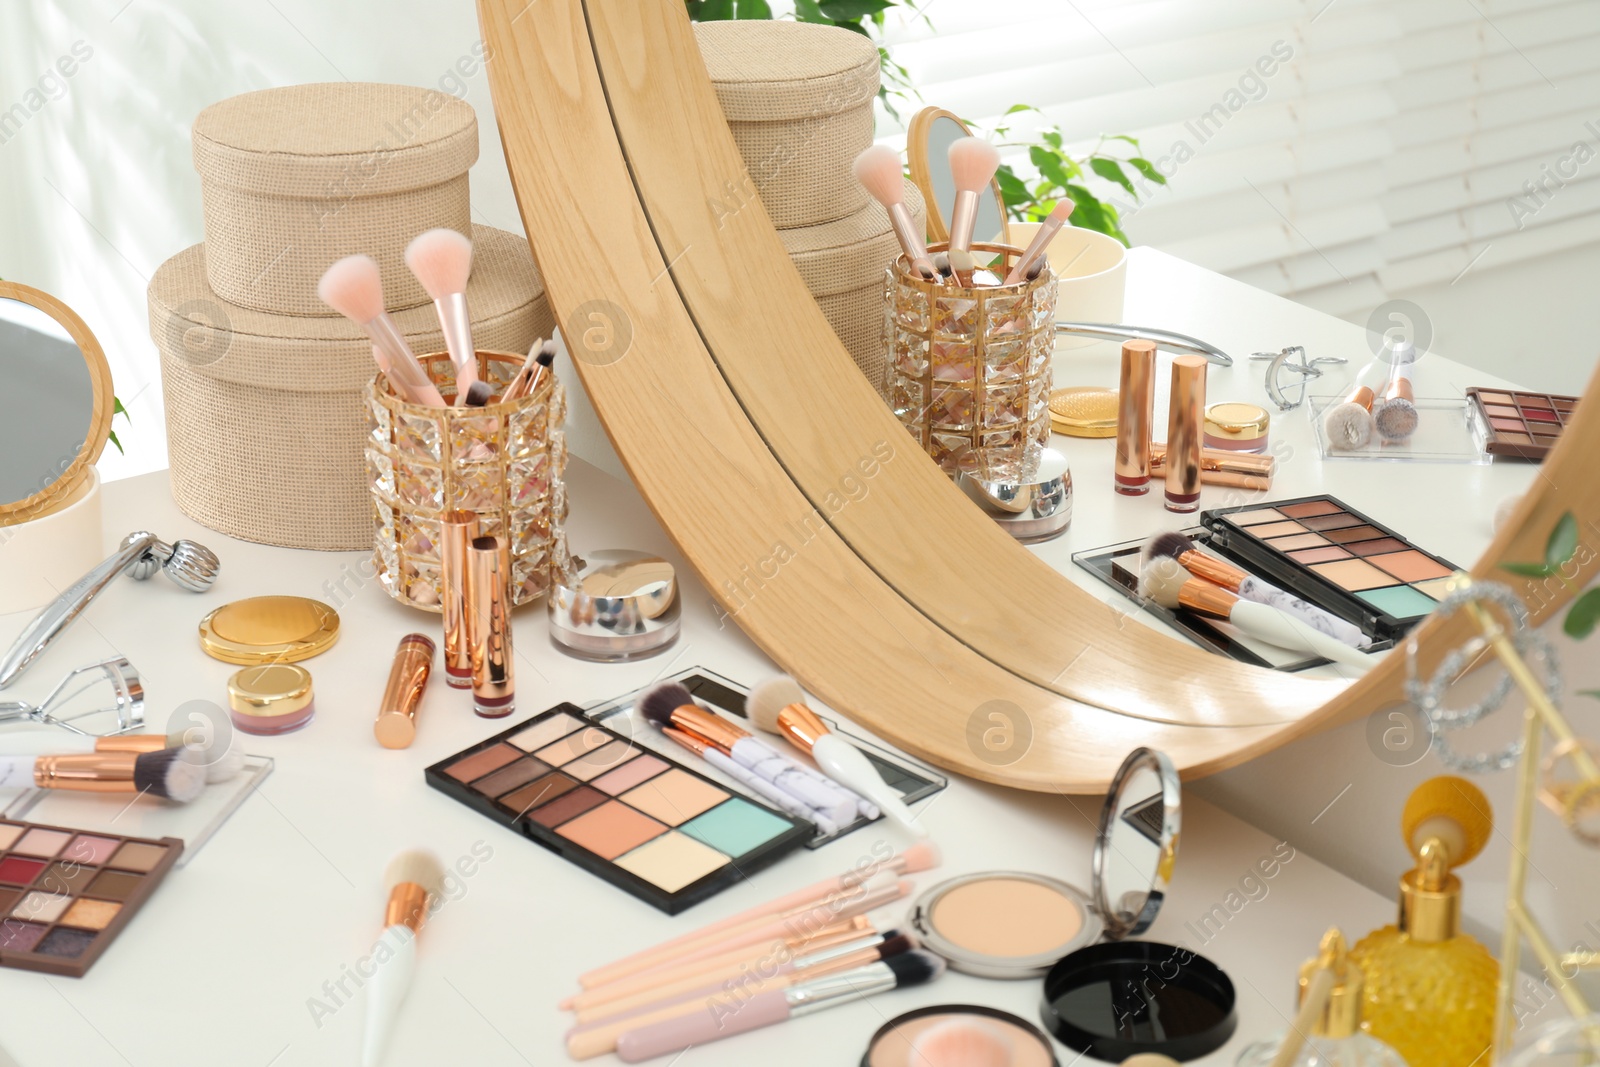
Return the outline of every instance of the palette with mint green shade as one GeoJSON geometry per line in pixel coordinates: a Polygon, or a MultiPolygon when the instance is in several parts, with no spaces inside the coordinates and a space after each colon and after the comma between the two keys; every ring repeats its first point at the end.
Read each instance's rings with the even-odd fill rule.
{"type": "Polygon", "coordinates": [[[714,848],[731,855],[740,854],[779,831],[783,824],[772,814],[738,797],[716,807],[681,826],[682,832],[714,848]]]}

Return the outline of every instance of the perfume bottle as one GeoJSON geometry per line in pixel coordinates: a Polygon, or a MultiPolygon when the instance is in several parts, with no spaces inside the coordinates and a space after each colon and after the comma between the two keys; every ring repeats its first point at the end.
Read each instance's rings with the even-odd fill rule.
{"type": "MultiPolygon", "coordinates": [[[[1361,969],[1351,960],[1343,935],[1335,928],[1324,938],[1319,956],[1305,962],[1299,973],[1299,997],[1302,1007],[1310,992],[1315,974],[1323,968],[1333,973],[1333,984],[1323,1008],[1313,1019],[1297,1054],[1289,1062],[1290,1067],[1407,1067],[1406,1061],[1393,1047],[1362,1031],[1364,979],[1361,969]]],[[[1287,1035],[1286,1031],[1245,1048],[1237,1061],[1238,1067],[1272,1067],[1287,1035]]]]}
{"type": "Polygon", "coordinates": [[[1365,1027],[1374,1036],[1391,1044],[1412,1067],[1453,1067],[1486,1061],[1493,1031],[1499,964],[1479,942],[1460,931],[1461,881],[1450,871],[1477,856],[1492,833],[1491,807],[1482,792],[1464,779],[1446,776],[1425,781],[1409,798],[1402,817],[1402,832],[1418,866],[1400,878],[1399,922],[1368,934],[1350,953],[1365,975],[1365,1027]]]}

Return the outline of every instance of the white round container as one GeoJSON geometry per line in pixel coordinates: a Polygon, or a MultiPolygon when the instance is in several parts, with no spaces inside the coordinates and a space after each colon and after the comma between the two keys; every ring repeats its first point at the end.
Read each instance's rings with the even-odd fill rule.
{"type": "MultiPolygon", "coordinates": [[[[1050,265],[1058,277],[1057,322],[1116,324],[1122,322],[1126,277],[1127,249],[1116,239],[1097,232],[1067,225],[1063,227],[1046,249],[1050,265]]],[[[1011,244],[1026,248],[1038,231],[1039,224],[1011,222],[1011,244]]],[[[1103,342],[1091,337],[1062,334],[1058,342],[1058,350],[1080,348],[1103,342]]]]}
{"type": "Polygon", "coordinates": [[[34,610],[48,603],[108,555],[103,538],[101,514],[101,485],[97,469],[89,466],[80,486],[70,492],[67,505],[40,518],[10,526],[0,526],[0,614],[34,610]]]}

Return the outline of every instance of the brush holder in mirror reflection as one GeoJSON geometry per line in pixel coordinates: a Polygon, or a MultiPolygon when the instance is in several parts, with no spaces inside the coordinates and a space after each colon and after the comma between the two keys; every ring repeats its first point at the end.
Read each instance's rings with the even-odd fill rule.
{"type": "MultiPolygon", "coordinates": [[[[481,534],[509,539],[513,604],[528,604],[548,592],[553,577],[571,569],[563,523],[568,512],[565,485],[564,389],[553,373],[546,371],[535,393],[509,402],[493,401],[482,407],[433,407],[400,401],[382,373],[368,385],[369,435],[367,453],[374,517],[374,562],[379,580],[390,595],[401,602],[428,611],[441,611],[440,575],[441,514],[460,508],[477,514],[481,534]]],[[[525,361],[522,355],[479,350],[478,374],[500,394],[525,361]]],[[[455,371],[446,353],[418,357],[447,402],[453,400],[455,371]]]]}
{"type": "MultiPolygon", "coordinates": [[[[886,272],[887,393],[896,416],[947,474],[976,473],[995,479],[1015,478],[1028,454],[1048,444],[1052,428],[1048,408],[1055,340],[1056,276],[1047,267],[1033,280],[1010,285],[963,287],[950,278],[928,281],[914,273],[903,255],[886,272]]],[[[1001,281],[1023,250],[1004,244],[976,243],[971,247],[979,268],[1001,281]]],[[[930,245],[930,255],[946,250],[946,244],[930,245]]]]}

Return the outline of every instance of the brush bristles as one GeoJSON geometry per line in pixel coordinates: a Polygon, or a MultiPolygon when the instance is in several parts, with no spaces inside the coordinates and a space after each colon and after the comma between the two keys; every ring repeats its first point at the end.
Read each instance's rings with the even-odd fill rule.
{"type": "Polygon", "coordinates": [[[366,255],[352,255],[339,260],[327,269],[318,283],[318,296],[327,304],[340,314],[362,326],[378,318],[385,311],[380,270],[376,262],[366,255]]]}
{"type": "Polygon", "coordinates": [[[1062,224],[1067,222],[1075,207],[1075,202],[1069,199],[1063,199],[1056,204],[1049,216],[1050,221],[1062,224]]]}
{"type": "Polygon", "coordinates": [[[789,704],[807,704],[807,694],[791,676],[780,675],[755,685],[746,699],[746,712],[755,725],[766,732],[780,733],[779,715],[789,704]]]}
{"type": "Polygon", "coordinates": [[[1013,1042],[1007,1033],[980,1017],[947,1019],[927,1029],[913,1043],[910,1061],[921,1067],[1006,1067],[1013,1062],[1013,1042]]]}
{"type": "Polygon", "coordinates": [[[443,227],[426,231],[412,240],[404,252],[405,262],[431,299],[438,300],[457,293],[465,293],[470,275],[473,251],[471,239],[454,230],[443,227]]]}
{"type": "Polygon", "coordinates": [[[480,407],[486,405],[494,393],[494,387],[489,383],[478,379],[469,386],[464,399],[466,406],[480,407]]]}
{"type": "Polygon", "coordinates": [[[903,864],[901,874],[913,874],[936,868],[942,863],[942,855],[937,845],[930,842],[921,842],[905,849],[901,855],[903,864]]]}
{"type": "Polygon", "coordinates": [[[919,948],[919,943],[915,936],[897,931],[890,931],[876,948],[880,959],[888,959],[919,948]]]}
{"type": "Polygon", "coordinates": [[[1152,559],[1165,558],[1176,559],[1185,553],[1194,549],[1194,543],[1191,538],[1180,532],[1173,531],[1156,535],[1145,542],[1141,552],[1143,564],[1148,564],[1152,559]]]}
{"type": "Polygon", "coordinates": [[[1180,594],[1184,584],[1191,580],[1191,574],[1174,559],[1165,557],[1153,559],[1140,570],[1139,588],[1140,594],[1170,610],[1180,607],[1180,594]]]}
{"type": "Polygon", "coordinates": [[[638,710],[646,718],[660,726],[671,725],[673,712],[680,707],[695,704],[692,693],[680,683],[669,681],[658,684],[643,693],[637,703],[638,710]]]}
{"type": "Polygon", "coordinates": [[[169,748],[158,751],[140,754],[134,762],[133,780],[137,790],[179,803],[187,803],[198,797],[206,784],[206,769],[199,761],[192,750],[185,748],[169,748]]]}
{"type": "Polygon", "coordinates": [[[1329,408],[1324,417],[1324,429],[1331,448],[1339,450],[1355,450],[1365,447],[1370,441],[1374,426],[1373,418],[1370,412],[1359,404],[1347,401],[1329,408]]]}
{"type": "Polygon", "coordinates": [[[988,141],[977,137],[963,137],[951,143],[948,153],[949,162],[956,188],[962,191],[980,191],[992,181],[1000,163],[1000,154],[998,149],[988,141]]]}
{"type": "Polygon", "coordinates": [[[936,979],[944,973],[946,966],[945,960],[925,950],[915,949],[882,960],[895,975],[898,989],[923,985],[936,979]]]}
{"type": "Polygon", "coordinates": [[[1384,402],[1381,408],[1373,414],[1373,426],[1384,440],[1392,442],[1402,442],[1409,439],[1415,432],[1419,424],[1419,414],[1414,404],[1401,396],[1384,402]]]}
{"type": "Polygon", "coordinates": [[[446,872],[443,864],[434,852],[424,849],[409,849],[398,853],[389,861],[384,874],[384,891],[389,894],[398,884],[409,883],[418,885],[432,898],[440,895],[446,872]]]}
{"type": "Polygon", "coordinates": [[[903,173],[899,155],[887,146],[873,145],[858,155],[853,165],[853,171],[857,179],[878,202],[886,207],[902,202],[904,196],[903,173]]]}

